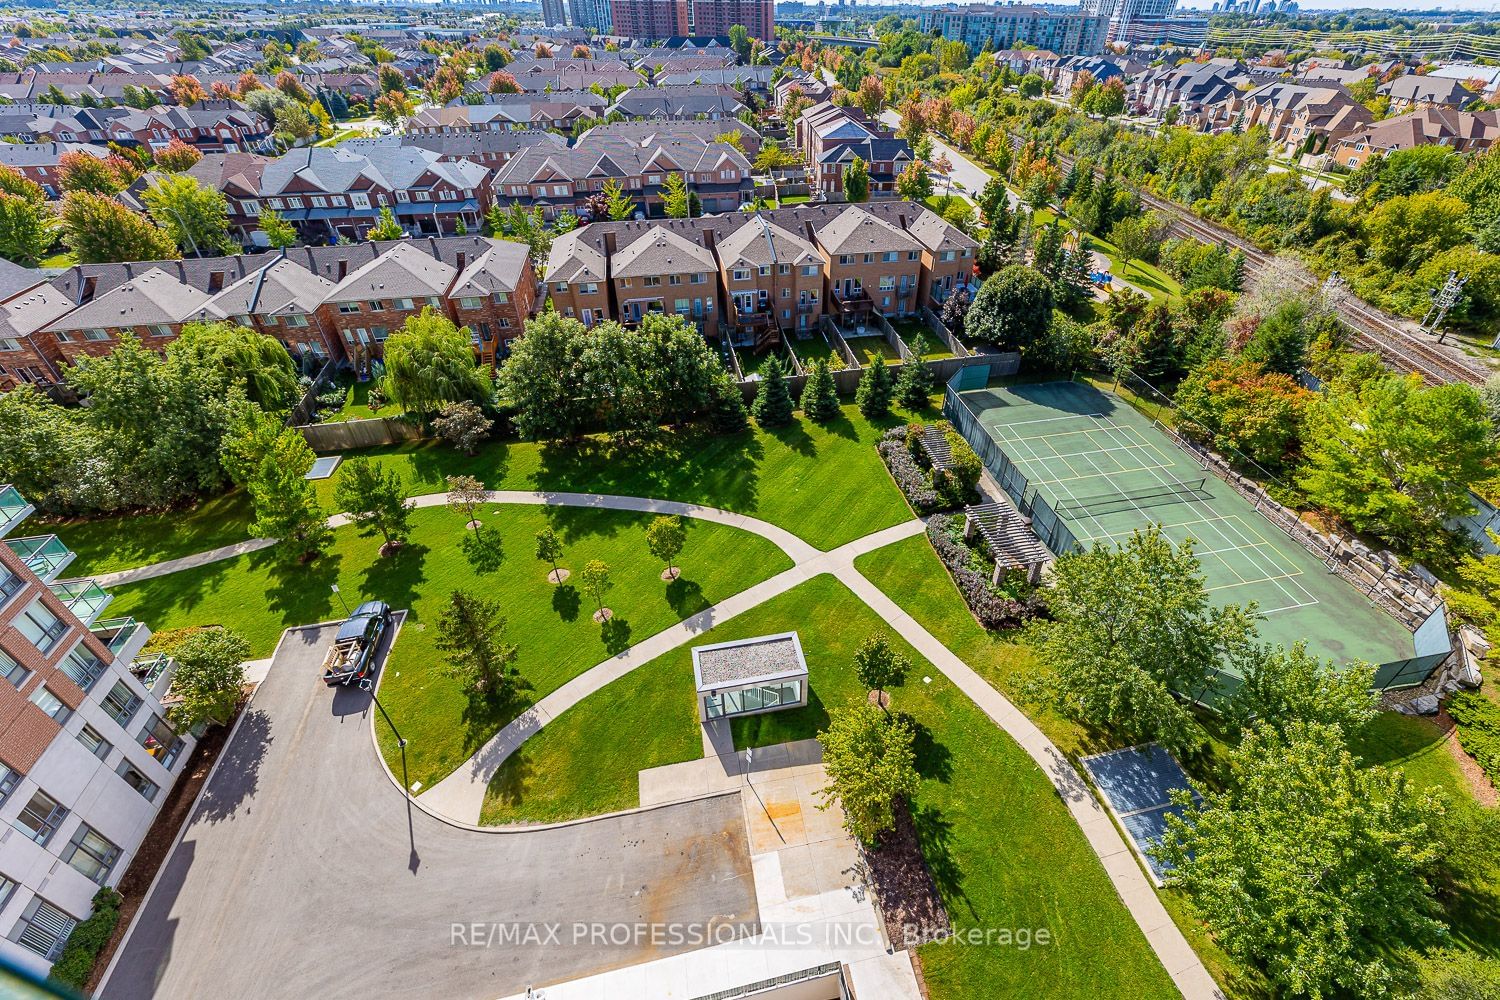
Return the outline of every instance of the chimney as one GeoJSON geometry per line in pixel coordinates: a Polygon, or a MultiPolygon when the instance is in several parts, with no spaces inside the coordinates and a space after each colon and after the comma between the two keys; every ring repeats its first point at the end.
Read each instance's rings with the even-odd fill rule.
{"type": "Polygon", "coordinates": [[[459,272],[463,271],[466,265],[467,258],[465,251],[458,251],[456,258],[456,267],[459,272]]]}
{"type": "Polygon", "coordinates": [[[612,257],[616,251],[616,234],[612,231],[607,231],[603,234],[604,240],[605,257],[612,257]]]}
{"type": "Polygon", "coordinates": [[[702,230],[701,237],[702,245],[708,250],[712,252],[716,250],[716,240],[717,234],[715,229],[711,227],[706,227],[702,230]]]}
{"type": "Polygon", "coordinates": [[[899,228],[906,231],[908,228],[908,223],[907,218],[904,212],[898,214],[899,228]]]}
{"type": "Polygon", "coordinates": [[[342,281],[347,276],[348,268],[348,262],[346,258],[340,258],[337,262],[337,281],[342,281]]]}

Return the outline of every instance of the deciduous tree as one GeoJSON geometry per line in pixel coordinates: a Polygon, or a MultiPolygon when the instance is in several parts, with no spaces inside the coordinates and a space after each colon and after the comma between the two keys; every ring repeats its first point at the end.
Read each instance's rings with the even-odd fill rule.
{"type": "Polygon", "coordinates": [[[1175,793],[1182,816],[1168,815],[1166,837],[1154,853],[1173,867],[1169,880],[1186,892],[1220,944],[1234,959],[1262,970],[1280,993],[1310,997],[1394,995],[1397,978],[1396,956],[1403,946],[1421,947],[1439,939],[1443,932],[1433,897],[1433,880],[1446,848],[1436,833],[1443,808],[1441,791],[1414,789],[1402,773],[1364,765],[1348,751],[1338,729],[1298,722],[1281,734],[1265,726],[1247,735],[1229,757],[1230,785],[1223,791],[1197,786],[1198,803],[1185,792],[1175,793]]]}
{"type": "Polygon", "coordinates": [[[192,176],[180,174],[161,177],[140,195],[152,219],[173,241],[181,250],[200,256],[231,252],[235,248],[228,234],[228,204],[223,194],[202,184],[192,176]]]}
{"type": "Polygon", "coordinates": [[[384,390],[388,400],[426,421],[448,404],[464,401],[487,402],[492,394],[491,380],[476,365],[468,329],[456,327],[449,318],[427,305],[418,316],[412,317],[386,341],[384,390]]]}
{"type": "Polygon", "coordinates": [[[180,256],[171,235],[140,214],[109,197],[74,190],[63,197],[59,215],[63,241],[80,263],[94,263],[172,259],[180,256]]]}
{"type": "Polygon", "coordinates": [[[493,421],[486,417],[482,409],[470,399],[446,404],[432,423],[432,427],[437,436],[470,456],[477,454],[478,448],[493,427],[493,421]]]}
{"type": "Polygon", "coordinates": [[[244,663],[251,653],[249,643],[235,632],[222,628],[208,628],[194,632],[175,645],[170,654],[177,664],[171,683],[172,704],[168,711],[168,721],[179,731],[193,730],[202,725],[226,725],[233,717],[235,709],[243,697],[246,680],[244,663]]]}
{"type": "Polygon", "coordinates": [[[293,224],[285,220],[280,213],[267,207],[262,209],[259,219],[259,228],[266,238],[268,245],[275,250],[295,246],[299,238],[298,231],[293,224]]]}
{"type": "Polygon", "coordinates": [[[449,475],[446,480],[447,486],[448,505],[451,511],[465,515],[466,525],[474,530],[476,541],[480,539],[479,529],[480,525],[476,515],[478,506],[484,502],[488,494],[484,484],[475,477],[467,475],[449,475]]]}
{"type": "Polygon", "coordinates": [[[360,534],[367,537],[378,535],[384,540],[379,553],[385,555],[400,547],[410,535],[410,515],[415,503],[410,500],[406,481],[397,470],[372,461],[362,456],[354,456],[341,463],[333,501],[350,516],[350,520],[361,529],[360,534]]]}
{"type": "Polygon", "coordinates": [[[994,344],[1006,350],[1020,350],[1023,354],[1044,335],[1051,318],[1053,302],[1052,283],[1031,267],[1017,264],[1007,267],[988,278],[980,288],[967,315],[965,325],[967,334],[975,339],[994,344]]]}
{"type": "Polygon", "coordinates": [[[561,572],[558,562],[564,555],[564,548],[561,541],[553,529],[548,526],[535,534],[535,557],[540,561],[549,563],[552,567],[550,578],[554,583],[560,582],[561,572]]]}
{"type": "Polygon", "coordinates": [[[1243,683],[1221,708],[1226,721],[1247,729],[1256,721],[1284,734],[1297,722],[1337,728],[1349,740],[1378,714],[1379,700],[1373,689],[1375,669],[1369,664],[1357,661],[1341,666],[1308,654],[1305,642],[1297,642],[1289,649],[1278,646],[1254,648],[1236,664],[1243,683]]]}
{"type": "Polygon", "coordinates": [[[1177,548],[1154,527],[1136,532],[1121,546],[1096,543],[1085,552],[1060,557],[1055,565],[1056,584],[1047,599],[1054,621],[1034,624],[1031,634],[1041,662],[1051,664],[1051,673],[1040,684],[1067,716],[1094,726],[1110,727],[1130,741],[1156,740],[1175,750],[1194,748],[1202,739],[1200,727],[1177,697],[1200,699],[1210,691],[1223,657],[1247,655],[1254,633],[1254,607],[1213,606],[1190,543],[1177,548]]]}
{"type": "Polygon", "coordinates": [[[831,711],[828,729],[818,734],[829,784],[820,791],[823,809],[837,800],[844,814],[844,824],[849,833],[868,846],[874,844],[879,834],[894,827],[894,802],[915,793],[920,781],[915,765],[915,732],[906,720],[890,717],[872,705],[865,703],[831,711]]]}
{"type": "Polygon", "coordinates": [[[877,632],[863,640],[855,653],[854,662],[857,677],[866,689],[878,693],[883,707],[886,700],[885,694],[890,688],[902,686],[911,667],[911,660],[893,645],[887,633],[877,632]]]}
{"type": "Polygon", "coordinates": [[[678,574],[673,562],[681,551],[686,542],[686,530],[681,518],[674,515],[663,515],[653,519],[646,529],[647,546],[653,555],[667,564],[666,576],[675,579],[678,574]]]}
{"type": "Polygon", "coordinates": [[[842,177],[843,191],[847,201],[851,203],[859,203],[869,200],[869,177],[868,166],[862,158],[856,156],[852,162],[844,169],[842,177]]]}

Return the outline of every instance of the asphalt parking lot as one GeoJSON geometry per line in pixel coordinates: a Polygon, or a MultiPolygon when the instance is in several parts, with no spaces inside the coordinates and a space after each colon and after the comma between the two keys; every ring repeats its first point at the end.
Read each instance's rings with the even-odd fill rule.
{"type": "Polygon", "coordinates": [[[753,927],[758,917],[740,804],[735,794],[549,830],[489,834],[451,827],[412,807],[383,773],[369,730],[378,714],[367,692],[323,686],[318,670],[335,626],[293,630],[282,641],[266,681],[262,684],[100,992],[108,1000],[148,998],[378,997],[397,996],[494,997],[689,950],[705,928],[753,927]],[[677,927],[665,940],[642,929],[677,927]]]}

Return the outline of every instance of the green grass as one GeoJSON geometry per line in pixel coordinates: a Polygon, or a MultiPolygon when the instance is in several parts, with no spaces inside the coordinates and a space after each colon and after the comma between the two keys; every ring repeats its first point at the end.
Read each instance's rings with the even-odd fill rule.
{"type": "Polygon", "coordinates": [[[387,404],[378,412],[371,409],[368,403],[369,391],[378,384],[374,379],[362,382],[352,379],[345,379],[340,381],[340,386],[345,389],[345,401],[339,412],[326,414],[322,422],[336,422],[398,416],[403,412],[400,408],[387,404]]]}
{"type": "Polygon", "coordinates": [[[882,334],[845,339],[862,367],[870,366],[876,357],[883,358],[887,364],[900,362],[899,354],[886,340],[882,334]]]}
{"type": "Polygon", "coordinates": [[[778,357],[781,361],[785,374],[794,376],[795,370],[786,351],[782,348],[774,347],[758,354],[750,347],[735,347],[743,375],[747,379],[754,374],[758,374],[772,357],[778,357]]]}
{"type": "Polygon", "coordinates": [[[238,542],[250,537],[249,525],[253,517],[247,493],[237,490],[204,500],[191,508],[100,519],[30,523],[32,528],[54,532],[79,556],[69,570],[70,575],[96,575],[146,565],[238,542]]]}
{"type": "MultiPolygon", "coordinates": [[[[842,418],[824,426],[799,418],[788,427],[723,436],[695,427],[660,435],[653,443],[619,447],[600,437],[553,445],[500,441],[491,443],[472,459],[439,442],[429,441],[369,450],[364,454],[402,470],[416,494],[445,491],[447,474],[474,474],[491,489],[555,490],[666,498],[715,506],[755,516],[788,529],[818,548],[829,549],[912,517],[873,447],[882,428],[904,422],[899,415],[874,424],[861,416],[854,405],[844,405],[842,418]]],[[[316,484],[321,496],[330,507],[334,479],[316,484]]]]}
{"type": "Polygon", "coordinates": [[[794,339],[790,345],[806,370],[819,358],[826,362],[831,370],[839,370],[848,366],[843,358],[824,337],[821,333],[816,331],[808,339],[794,339]]]}
{"type": "MultiPolygon", "coordinates": [[[[472,459],[433,439],[357,452],[399,469],[415,495],[445,491],[448,474],[477,475],[489,488],[594,492],[684,500],[734,510],[781,525],[819,548],[832,548],[912,516],[872,447],[881,429],[904,421],[899,415],[872,425],[853,405],[845,405],[842,418],[824,427],[800,418],[789,427],[722,437],[698,426],[661,434],[655,442],[617,447],[601,437],[556,444],[491,441],[472,459]]],[[[217,497],[190,510],[149,517],[122,515],[71,524],[64,535],[90,573],[139,566],[247,538],[252,515],[248,502],[217,497]]],[[[335,477],[314,483],[322,502],[332,512],[335,477]]]]}
{"type": "MultiPolygon", "coordinates": [[[[380,696],[407,738],[411,780],[430,785],[454,769],[524,705],[497,712],[473,709],[444,670],[432,626],[452,590],[471,587],[500,602],[510,624],[504,638],[519,648],[518,665],[539,698],[577,674],[625,648],[790,566],[790,561],[777,547],[753,534],[707,522],[688,520],[681,578],[670,585],[660,581],[661,563],[648,555],[643,531],[651,515],[582,508],[551,508],[509,505],[481,511],[488,544],[477,554],[460,516],[440,507],[415,511],[411,544],[389,557],[377,557],[378,539],[360,537],[350,528],[339,529],[330,553],[308,565],[285,567],[267,551],[119,588],[110,614],[131,614],[158,629],[218,623],[245,635],[256,658],[269,655],[284,627],[342,617],[344,608],[329,586],[338,583],[348,604],[375,597],[411,612],[385,671],[380,696]],[[546,568],[532,558],[535,533],[550,524],[568,547],[562,564],[577,570],[589,559],[601,559],[612,567],[614,586],[605,599],[617,615],[606,629],[592,622],[593,601],[573,585],[554,587],[545,580],[546,568]]],[[[382,750],[398,766],[399,755],[382,733],[382,750]]]]}
{"type": "Polygon", "coordinates": [[[38,261],[38,268],[56,268],[60,269],[74,266],[78,262],[71,251],[61,250],[38,261]]]}
{"type": "MultiPolygon", "coordinates": [[[[1065,807],[1036,764],[957,689],[898,638],[896,642],[915,662],[908,684],[893,693],[892,711],[910,713],[917,727],[921,786],[912,803],[925,854],[957,928],[1047,928],[1055,943],[1029,948],[948,944],[927,945],[921,952],[927,984],[936,1000],[1035,996],[1041,987],[1047,996],[1172,997],[1176,992],[1065,807]]],[[[636,805],[638,769],[690,759],[702,753],[693,697],[690,652],[686,648],[652,661],[554,720],[497,774],[485,806],[484,822],[579,815],[636,805]]],[[[855,703],[863,694],[852,671],[852,652],[863,637],[883,626],[876,615],[835,579],[824,575],[703,635],[702,644],[796,627],[811,670],[809,706],[735,721],[735,742],[742,747],[810,737],[826,725],[829,708],[855,703]]]]}
{"type": "Polygon", "coordinates": [[[1126,262],[1113,244],[1096,236],[1087,236],[1088,241],[1094,248],[1108,257],[1111,264],[1111,272],[1114,276],[1143,291],[1154,301],[1168,301],[1180,298],[1183,292],[1180,284],[1155,266],[1139,261],[1126,262]]]}
{"type": "Polygon", "coordinates": [[[890,320],[899,337],[911,348],[920,334],[924,338],[929,349],[923,353],[923,360],[939,360],[953,357],[954,356],[923,321],[910,318],[890,320]]]}
{"type": "Polygon", "coordinates": [[[808,203],[810,200],[810,195],[789,195],[781,197],[780,203],[783,207],[790,205],[808,203]]]}

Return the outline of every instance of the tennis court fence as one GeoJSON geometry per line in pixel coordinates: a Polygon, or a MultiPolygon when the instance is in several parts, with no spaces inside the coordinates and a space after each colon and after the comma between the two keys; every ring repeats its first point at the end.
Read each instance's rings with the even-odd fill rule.
{"type": "Polygon", "coordinates": [[[1057,511],[1029,482],[992,436],[985,431],[976,415],[960,395],[963,390],[982,387],[988,383],[990,373],[987,364],[959,369],[946,385],[943,408],[944,416],[977,453],[985,467],[1005,491],[1021,514],[1030,518],[1033,531],[1055,556],[1082,551],[1082,545],[1057,511]]]}

